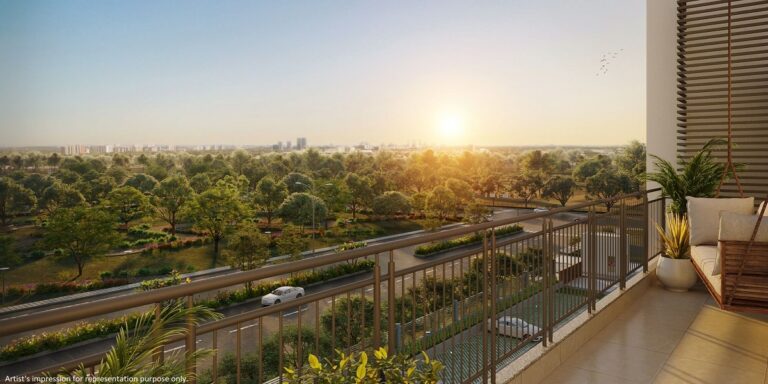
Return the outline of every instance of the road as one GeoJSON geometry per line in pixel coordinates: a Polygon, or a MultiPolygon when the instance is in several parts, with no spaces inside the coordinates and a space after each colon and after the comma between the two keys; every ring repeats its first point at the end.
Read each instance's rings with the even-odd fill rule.
{"type": "MultiPolygon", "coordinates": [[[[256,348],[256,344],[252,341],[257,339],[259,330],[263,330],[265,335],[276,332],[281,326],[296,325],[301,314],[302,326],[314,327],[316,318],[331,306],[331,299],[326,299],[307,306],[282,313],[264,317],[262,326],[255,320],[240,324],[240,332],[241,340],[251,340],[240,344],[244,352],[256,348]]],[[[83,356],[105,350],[109,345],[110,341],[76,349],[78,351],[66,351],[50,354],[44,358],[25,362],[0,368],[1,373],[16,373],[30,370],[34,365],[42,367],[72,359],[78,355],[83,356]],[[57,354],[62,358],[57,358],[57,354]]],[[[406,289],[417,285],[420,280],[431,275],[460,276],[459,270],[469,270],[469,258],[462,258],[461,261],[443,264],[441,268],[436,268],[398,278],[395,283],[395,291],[398,296],[403,290],[403,283],[406,289]]],[[[413,256],[416,246],[412,246],[394,250],[394,259],[397,271],[437,260],[449,258],[460,252],[466,252],[467,248],[443,253],[429,258],[418,258],[413,256]]],[[[237,331],[236,327],[220,330],[217,336],[218,347],[227,350],[235,350],[237,331]]],[[[318,285],[307,289],[307,294],[315,293],[368,278],[369,274],[318,285]]],[[[226,317],[260,308],[259,299],[222,310],[226,317]]],[[[494,214],[494,220],[500,220],[530,213],[530,210],[512,209],[499,211],[494,214]]],[[[150,310],[148,306],[119,312],[85,320],[93,321],[103,318],[113,318],[136,312],[150,310]]],[[[567,213],[556,215],[553,221],[556,226],[571,222],[581,215],[567,213]]],[[[520,222],[526,232],[538,232],[542,225],[542,219],[520,222]]],[[[211,335],[204,335],[198,339],[202,347],[212,347],[211,335]]],[[[66,323],[44,329],[49,332],[74,325],[74,323],[66,323]]],[[[369,297],[373,294],[373,288],[368,287],[362,292],[369,297]]],[[[170,345],[167,350],[181,349],[181,345],[170,345]]],[[[1,338],[0,345],[9,342],[9,338],[1,338]]],[[[387,293],[385,287],[382,291],[382,297],[386,297],[387,293]]],[[[384,268],[383,273],[386,273],[386,263],[382,263],[384,268]]],[[[36,330],[36,334],[44,330],[36,330]]],[[[120,299],[116,297],[108,300],[120,299]]]]}

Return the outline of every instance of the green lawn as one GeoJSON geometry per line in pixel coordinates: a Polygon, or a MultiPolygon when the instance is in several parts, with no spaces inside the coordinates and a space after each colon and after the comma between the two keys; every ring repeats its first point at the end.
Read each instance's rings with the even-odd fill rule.
{"type": "MultiPolygon", "coordinates": [[[[168,266],[183,272],[187,272],[190,266],[195,270],[201,270],[228,265],[222,254],[214,263],[212,245],[188,248],[173,252],[165,251],[155,255],[136,254],[104,257],[93,260],[86,264],[82,279],[97,279],[102,271],[109,271],[114,273],[125,270],[132,276],[141,268],[153,270],[168,266]]],[[[14,268],[6,274],[7,286],[66,281],[75,276],[77,269],[75,263],[67,258],[58,258],[50,255],[14,268]]],[[[321,248],[336,245],[350,241],[357,241],[422,229],[421,225],[418,221],[406,220],[366,222],[347,225],[347,228],[355,228],[347,233],[340,228],[326,232],[326,237],[314,239],[309,248],[321,248]],[[332,232],[338,236],[331,236],[332,232]]],[[[36,248],[42,248],[35,244],[41,239],[42,231],[39,227],[22,228],[9,234],[16,239],[17,252],[21,255],[27,254],[36,248]]],[[[154,230],[160,230],[164,225],[160,222],[149,222],[154,230]]],[[[185,238],[185,235],[179,235],[180,238],[185,238]]]]}

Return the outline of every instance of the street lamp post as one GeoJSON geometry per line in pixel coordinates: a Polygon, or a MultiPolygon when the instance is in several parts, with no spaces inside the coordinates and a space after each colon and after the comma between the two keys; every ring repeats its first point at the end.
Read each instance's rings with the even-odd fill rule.
{"type": "MultiPolygon", "coordinates": [[[[315,207],[316,209],[315,202],[315,184],[309,185],[298,181],[294,184],[303,186],[309,190],[311,194],[310,199],[311,197],[312,221],[312,228],[311,239],[314,240],[315,236],[315,207]]],[[[314,241],[312,241],[312,253],[314,256],[315,248],[314,241]]],[[[331,182],[323,185],[326,186],[332,186],[331,182]]]]}

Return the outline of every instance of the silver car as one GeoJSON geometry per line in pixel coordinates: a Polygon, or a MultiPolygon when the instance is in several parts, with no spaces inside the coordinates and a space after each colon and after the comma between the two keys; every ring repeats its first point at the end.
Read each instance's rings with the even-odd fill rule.
{"type": "Polygon", "coordinates": [[[290,301],[302,297],[305,293],[303,288],[299,287],[283,286],[276,289],[270,293],[262,297],[261,302],[262,306],[267,306],[280,303],[290,301]]]}
{"type": "Polygon", "coordinates": [[[534,325],[528,323],[521,319],[509,316],[501,316],[496,323],[496,329],[498,334],[510,337],[512,337],[524,340],[530,338],[532,335],[537,335],[533,340],[534,341],[539,341],[543,338],[537,334],[540,332],[540,328],[534,325]]]}

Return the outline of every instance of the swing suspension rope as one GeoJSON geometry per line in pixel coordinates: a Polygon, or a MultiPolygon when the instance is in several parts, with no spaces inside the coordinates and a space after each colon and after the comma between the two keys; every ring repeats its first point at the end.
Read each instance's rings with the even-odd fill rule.
{"type": "Polygon", "coordinates": [[[732,14],[731,10],[732,0],[728,0],[727,7],[727,160],[718,186],[716,191],[716,197],[719,197],[722,187],[730,173],[733,175],[740,197],[744,197],[743,189],[733,161],[733,157],[732,150],[733,146],[732,125],[732,36],[732,14]]]}

